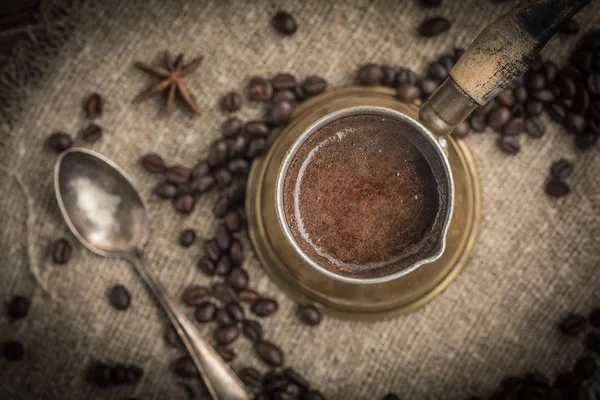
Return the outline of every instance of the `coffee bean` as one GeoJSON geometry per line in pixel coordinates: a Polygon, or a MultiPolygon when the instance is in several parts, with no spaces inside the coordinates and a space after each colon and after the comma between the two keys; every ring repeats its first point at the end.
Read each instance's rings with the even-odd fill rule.
{"type": "Polygon", "coordinates": [[[283,364],[284,358],[283,353],[279,347],[272,343],[267,341],[262,341],[257,343],[254,348],[256,353],[261,360],[271,366],[277,367],[283,364]]]}
{"type": "Polygon", "coordinates": [[[236,291],[240,291],[246,288],[248,283],[248,275],[244,269],[237,267],[239,268],[233,268],[230,273],[227,279],[227,283],[236,291]]]}
{"type": "Polygon", "coordinates": [[[384,65],[382,65],[381,68],[382,72],[382,76],[381,83],[382,85],[390,87],[394,87],[395,86],[395,82],[396,74],[397,73],[396,69],[390,66],[384,65]]]}
{"type": "Polygon", "coordinates": [[[501,150],[508,154],[514,155],[520,151],[520,146],[519,142],[517,138],[513,136],[502,136],[498,138],[497,143],[501,150]]]}
{"type": "Polygon", "coordinates": [[[284,35],[293,35],[297,30],[297,24],[293,16],[287,12],[283,11],[278,11],[273,17],[271,21],[274,28],[280,33],[284,35]]]}
{"type": "Polygon", "coordinates": [[[301,389],[303,390],[307,390],[309,386],[309,382],[300,374],[296,371],[290,368],[287,368],[283,370],[283,374],[287,379],[288,381],[297,386],[301,389]]]}
{"type": "Polygon", "coordinates": [[[244,320],[242,324],[242,332],[250,341],[255,342],[262,340],[263,332],[261,325],[257,321],[251,320],[244,320]]]}
{"type": "Polygon", "coordinates": [[[55,242],[53,247],[52,254],[54,263],[61,264],[66,264],[69,260],[71,255],[72,249],[70,242],[66,239],[62,238],[55,242]]]}
{"type": "Polygon", "coordinates": [[[259,389],[262,385],[262,377],[259,371],[253,368],[249,367],[245,367],[240,370],[239,375],[240,378],[245,385],[251,388],[259,389]]]}
{"type": "Polygon", "coordinates": [[[588,77],[586,81],[587,87],[591,95],[595,96],[599,96],[600,94],[600,71],[593,71],[588,77]]]}
{"type": "Polygon", "coordinates": [[[192,307],[196,307],[205,302],[209,297],[210,292],[209,292],[208,288],[197,285],[190,285],[184,292],[182,296],[182,301],[188,306],[192,307]]]}
{"type": "Polygon", "coordinates": [[[501,133],[503,128],[510,119],[511,113],[509,109],[505,107],[498,107],[489,114],[487,120],[488,125],[497,132],[501,133]]]}
{"type": "Polygon", "coordinates": [[[511,120],[504,126],[502,133],[503,135],[510,136],[515,136],[519,134],[524,131],[524,119],[522,118],[515,118],[511,120]]]}
{"type": "Polygon", "coordinates": [[[218,325],[221,326],[227,326],[233,324],[234,321],[231,318],[225,309],[219,309],[216,314],[216,320],[218,325]]]}
{"type": "Polygon", "coordinates": [[[486,115],[474,115],[469,119],[469,124],[471,128],[474,132],[480,133],[485,131],[487,125],[486,122],[486,115]]]}
{"type": "Polygon", "coordinates": [[[589,333],[586,337],[585,343],[586,347],[597,355],[600,354],[600,334],[598,333],[589,333]]]}
{"type": "MultiPolygon", "coordinates": [[[[565,159],[560,159],[553,163],[550,169],[551,175],[555,178],[560,179],[564,179],[570,176],[573,170],[573,163],[565,159]]],[[[600,323],[600,318],[599,321],[600,323]]]]}
{"type": "Polygon", "coordinates": [[[254,121],[248,121],[245,125],[245,132],[253,136],[262,137],[266,137],[270,133],[269,129],[265,123],[261,121],[257,120],[252,120],[254,121]]]}
{"type": "Polygon", "coordinates": [[[230,232],[227,230],[226,226],[222,224],[218,226],[215,232],[215,240],[217,244],[222,251],[226,251],[229,247],[231,243],[232,239],[230,232]]]}
{"type": "Polygon", "coordinates": [[[320,311],[315,307],[309,304],[300,305],[298,309],[298,316],[301,321],[308,325],[313,326],[320,324],[322,317],[320,311]]]}
{"type": "Polygon", "coordinates": [[[237,92],[233,91],[226,94],[222,97],[220,101],[221,109],[226,112],[232,112],[237,111],[241,108],[242,100],[242,96],[237,92]]]}
{"type": "Polygon", "coordinates": [[[397,88],[397,95],[400,100],[409,103],[411,103],[421,96],[421,91],[417,85],[413,84],[405,83],[401,83],[397,88]]]}
{"type": "Polygon", "coordinates": [[[181,377],[190,378],[198,376],[198,371],[191,357],[186,355],[181,357],[174,362],[173,367],[175,373],[181,377]]]}
{"type": "Polygon", "coordinates": [[[125,366],[123,365],[116,365],[111,368],[110,377],[111,384],[116,386],[124,384],[126,380],[126,375],[127,371],[125,366]]]}
{"type": "Polygon", "coordinates": [[[227,345],[231,343],[237,339],[239,335],[239,331],[236,325],[226,325],[218,328],[215,334],[215,339],[218,345],[227,345]]]}
{"type": "Polygon", "coordinates": [[[227,197],[235,204],[240,204],[245,200],[246,188],[246,183],[245,179],[235,178],[226,192],[227,197]]]}
{"type": "Polygon", "coordinates": [[[291,103],[286,101],[281,101],[272,105],[267,111],[264,119],[269,122],[271,126],[281,126],[287,124],[291,119],[293,108],[291,103]]]}
{"type": "Polygon", "coordinates": [[[551,90],[547,89],[543,89],[541,90],[535,91],[530,95],[531,99],[537,100],[542,102],[545,103],[551,103],[555,101],[555,96],[553,92],[551,90]]]}
{"type": "Polygon", "coordinates": [[[251,101],[264,102],[268,101],[271,97],[273,93],[273,88],[270,81],[263,78],[257,77],[252,77],[249,82],[248,87],[248,96],[251,101]]]}
{"type": "Polygon", "coordinates": [[[524,124],[526,132],[533,138],[539,138],[544,134],[545,130],[545,125],[540,117],[532,117],[526,119],[524,124]]]}
{"type": "Polygon", "coordinates": [[[567,20],[566,20],[559,25],[558,30],[560,32],[564,34],[571,35],[573,35],[579,32],[579,24],[572,18],[567,20]]]}
{"type": "Polygon", "coordinates": [[[211,291],[213,296],[218,300],[224,303],[228,303],[239,300],[237,294],[233,288],[226,284],[221,283],[217,283],[212,286],[211,291]]]}
{"type": "Polygon", "coordinates": [[[244,320],[244,311],[242,307],[237,303],[233,302],[226,305],[226,310],[229,315],[233,321],[238,322],[240,322],[244,320]]]}
{"type": "Polygon", "coordinates": [[[194,312],[194,316],[197,321],[201,323],[205,323],[214,320],[217,310],[216,306],[212,303],[208,301],[204,300],[198,304],[194,312]]]}
{"type": "Polygon", "coordinates": [[[251,309],[254,314],[260,317],[265,317],[269,316],[275,312],[276,312],[278,308],[278,304],[274,299],[263,298],[258,300],[253,304],[251,309]]]}
{"type": "Polygon", "coordinates": [[[198,266],[198,267],[202,273],[203,272],[206,276],[210,276],[214,275],[215,267],[214,262],[207,258],[204,258],[199,261],[198,266]]]}
{"type": "Polygon", "coordinates": [[[229,146],[229,158],[231,159],[240,158],[245,156],[248,142],[245,136],[241,135],[236,137],[229,146]]]}
{"type": "Polygon", "coordinates": [[[510,89],[508,89],[501,91],[496,97],[496,101],[502,105],[509,107],[513,106],[515,104],[516,100],[512,93],[510,89]]]}
{"type": "Polygon", "coordinates": [[[301,86],[297,86],[293,89],[296,99],[297,102],[302,102],[307,99],[307,94],[305,93],[303,88],[301,86]]]}
{"type": "Polygon", "coordinates": [[[231,138],[236,136],[241,133],[243,126],[243,122],[239,118],[235,117],[231,117],[224,122],[221,127],[221,133],[224,138],[231,138]]]}
{"type": "Polygon", "coordinates": [[[301,394],[300,399],[303,400],[325,400],[325,397],[318,391],[314,390],[310,390],[301,394]]]}
{"type": "Polygon", "coordinates": [[[526,105],[525,109],[528,116],[538,116],[542,114],[544,106],[542,102],[538,101],[530,101],[526,103],[526,105]]]}
{"type": "Polygon", "coordinates": [[[583,332],[587,327],[587,322],[585,317],[581,315],[577,314],[572,314],[568,316],[560,323],[559,328],[564,334],[571,336],[575,336],[583,332]]]}
{"type": "Polygon", "coordinates": [[[517,117],[524,117],[525,115],[525,109],[523,104],[521,103],[515,103],[511,108],[511,112],[512,116],[517,117]]]}
{"type": "Polygon", "coordinates": [[[224,188],[228,186],[231,182],[233,178],[232,174],[229,170],[225,168],[220,168],[215,174],[215,179],[217,184],[220,188],[224,188]]]}
{"type": "Polygon", "coordinates": [[[271,83],[274,89],[277,90],[292,89],[297,86],[297,82],[296,78],[292,75],[288,73],[281,73],[276,75],[272,78],[271,83]]]}
{"type": "Polygon", "coordinates": [[[442,4],[442,0],[419,0],[419,4],[423,7],[429,8],[430,7],[437,7],[442,4]]]}
{"type": "Polygon", "coordinates": [[[547,83],[548,82],[552,82],[556,78],[558,71],[558,67],[554,62],[550,61],[547,61],[542,64],[540,71],[544,77],[547,83]]]}
{"type": "Polygon", "coordinates": [[[89,119],[94,119],[98,117],[102,116],[103,108],[102,100],[101,96],[97,93],[93,93],[86,101],[84,105],[84,110],[86,114],[89,119]]]}
{"type": "Polygon", "coordinates": [[[562,197],[570,193],[570,188],[568,184],[560,180],[555,178],[551,178],[547,183],[545,187],[545,191],[549,196],[554,197],[562,197]]]}
{"type": "Polygon", "coordinates": [[[169,324],[166,328],[165,330],[164,337],[165,341],[169,346],[174,347],[181,347],[182,345],[181,339],[180,339],[178,334],[173,326],[169,324]]]}
{"type": "Polygon", "coordinates": [[[418,85],[420,89],[422,98],[427,98],[437,89],[438,85],[438,83],[432,79],[428,78],[423,78],[418,81],[418,85]]]}
{"type": "Polygon", "coordinates": [[[196,238],[196,234],[194,230],[190,229],[183,230],[179,237],[179,244],[184,247],[190,247],[194,242],[196,238]]]}
{"type": "Polygon", "coordinates": [[[3,355],[6,360],[11,361],[18,361],[23,359],[25,355],[25,351],[23,345],[18,341],[13,340],[9,340],[2,343],[2,350],[0,353],[0,355],[3,355]]]}
{"type": "Polygon", "coordinates": [[[228,198],[222,195],[217,199],[217,200],[214,205],[213,209],[213,213],[216,218],[223,218],[226,214],[229,208],[230,204],[230,202],[228,198]]]}
{"type": "Polygon", "coordinates": [[[224,219],[225,219],[225,224],[229,231],[232,232],[239,232],[242,226],[241,218],[238,212],[234,211],[229,211],[231,212],[228,212],[224,219]]]}
{"type": "Polygon", "coordinates": [[[232,266],[231,262],[228,256],[226,255],[222,255],[215,267],[214,273],[217,275],[222,276],[226,276],[230,273],[232,266]]]}
{"type": "Polygon", "coordinates": [[[590,103],[590,98],[589,93],[586,87],[582,84],[578,82],[576,86],[576,92],[575,96],[573,100],[573,110],[580,114],[584,114],[588,111],[590,103]]]}
{"type": "Polygon", "coordinates": [[[280,90],[276,92],[275,93],[271,99],[273,103],[277,103],[283,101],[289,102],[292,103],[296,101],[296,96],[292,90],[287,89],[285,90],[280,90]]]}
{"type": "Polygon", "coordinates": [[[105,364],[95,364],[90,367],[88,371],[88,377],[90,381],[101,387],[108,387],[111,383],[111,376],[110,378],[112,368],[105,364]]]}
{"type": "Polygon", "coordinates": [[[193,196],[189,194],[179,194],[174,200],[173,204],[176,211],[183,214],[188,214],[192,212],[195,206],[195,200],[193,196]]]}
{"type": "Polygon", "coordinates": [[[525,86],[518,86],[514,91],[514,96],[517,102],[522,103],[523,103],[527,100],[528,96],[528,94],[527,90],[525,86]]]}
{"type": "Polygon", "coordinates": [[[591,378],[595,373],[597,365],[595,359],[589,356],[581,356],[576,362],[573,368],[573,372],[583,381],[591,378]]]}
{"type": "Polygon", "coordinates": [[[431,37],[436,36],[446,31],[450,28],[450,22],[446,19],[442,17],[433,17],[423,22],[419,27],[418,31],[421,36],[427,37],[431,37]]]}
{"type": "Polygon", "coordinates": [[[453,69],[455,62],[454,58],[450,55],[444,55],[439,58],[439,63],[443,65],[445,69],[449,72],[453,69]]]}
{"type": "Polygon", "coordinates": [[[573,98],[566,98],[562,97],[564,98],[559,98],[556,103],[565,109],[569,109],[572,107],[574,102],[573,98]]]}
{"type": "Polygon", "coordinates": [[[280,379],[271,381],[264,386],[264,391],[268,393],[272,393],[273,399],[276,400],[288,400],[290,397],[281,397],[281,394],[285,393],[287,394],[286,390],[290,383],[281,375],[280,379]]]}
{"type": "Polygon", "coordinates": [[[130,365],[126,367],[126,383],[133,384],[137,384],[140,380],[143,375],[143,369],[140,367],[136,365],[130,365]]]}
{"type": "Polygon", "coordinates": [[[216,262],[220,258],[221,252],[219,248],[219,247],[214,239],[209,240],[205,241],[204,246],[204,252],[207,257],[212,261],[216,262]]]}
{"type": "Polygon", "coordinates": [[[556,104],[551,104],[546,106],[546,111],[551,119],[554,121],[558,123],[562,123],[566,115],[566,112],[564,108],[556,104]]]}
{"type": "Polygon", "coordinates": [[[70,135],[63,132],[57,132],[52,133],[46,140],[47,147],[54,151],[58,153],[62,152],[70,148],[73,144],[73,140],[70,135]]]}
{"type": "Polygon", "coordinates": [[[428,68],[427,73],[428,76],[434,79],[437,79],[442,81],[446,79],[449,75],[449,70],[446,69],[442,64],[438,62],[434,62],[434,63],[429,64],[428,68]]]}
{"type": "Polygon", "coordinates": [[[206,175],[193,179],[190,185],[191,190],[199,194],[204,193],[210,190],[216,185],[216,181],[214,177],[210,175],[206,175]]]}
{"type": "Polygon", "coordinates": [[[572,112],[571,112],[565,117],[564,124],[565,128],[570,132],[575,134],[580,133],[586,128],[586,119],[582,115],[572,112]]]}
{"type": "Polygon", "coordinates": [[[111,305],[117,310],[124,310],[128,309],[131,303],[131,296],[127,288],[122,285],[115,285],[110,291],[109,296],[109,300],[111,305]]]}
{"type": "Polygon", "coordinates": [[[378,65],[374,64],[366,64],[358,69],[356,79],[360,85],[371,86],[380,84],[383,77],[383,72],[382,68],[378,65]]]}
{"type": "Polygon", "coordinates": [[[557,80],[558,87],[560,91],[561,96],[565,97],[570,98],[574,96],[576,92],[576,86],[575,81],[572,77],[568,75],[563,73],[557,80]]]}
{"type": "Polygon", "coordinates": [[[255,138],[257,139],[252,140],[249,145],[246,153],[246,157],[250,159],[253,159],[260,155],[266,148],[266,142],[264,139],[260,138],[255,138]]]}
{"type": "Polygon", "coordinates": [[[215,349],[224,361],[233,361],[236,357],[237,354],[231,349],[227,347],[221,346],[216,346],[215,349]]]}
{"type": "Polygon", "coordinates": [[[228,153],[228,147],[225,141],[220,140],[213,142],[210,148],[209,153],[207,160],[208,164],[212,167],[218,166],[226,161],[228,153]]]}
{"type": "Polygon", "coordinates": [[[598,134],[593,132],[588,132],[586,131],[576,135],[575,142],[576,145],[579,149],[584,150],[590,147],[595,144],[598,139],[598,134]]]}
{"type": "Polygon", "coordinates": [[[180,165],[174,165],[176,166],[169,167],[166,172],[166,177],[168,181],[177,185],[181,185],[185,183],[190,179],[191,173],[190,169],[180,165]]]}
{"type": "Polygon", "coordinates": [[[456,138],[463,138],[467,136],[470,131],[470,127],[468,121],[464,121],[462,122],[456,126],[452,132],[452,136],[456,138]]]}
{"type": "Polygon", "coordinates": [[[162,182],[155,187],[154,192],[157,196],[163,199],[171,199],[175,197],[177,195],[178,191],[176,186],[171,183],[167,182],[162,182]]]}
{"type": "Polygon", "coordinates": [[[240,301],[251,304],[255,302],[259,297],[257,293],[251,290],[243,290],[238,293],[240,301]]]}
{"type": "Polygon", "coordinates": [[[400,68],[397,73],[396,76],[395,81],[395,85],[398,86],[403,83],[416,84],[418,80],[418,78],[417,74],[412,71],[412,70],[404,68],[400,68]]]}
{"type": "Polygon", "coordinates": [[[101,127],[97,125],[92,123],[93,124],[90,124],[85,128],[80,131],[80,135],[84,141],[91,142],[91,143],[95,142],[101,138],[102,134],[102,129],[101,127]]]}
{"type": "Polygon", "coordinates": [[[12,297],[7,306],[8,312],[8,316],[13,320],[24,318],[28,313],[30,306],[30,300],[22,296],[17,295],[12,297]]]}
{"type": "Polygon", "coordinates": [[[539,90],[543,89],[546,83],[546,81],[543,74],[539,72],[534,72],[530,71],[527,75],[526,80],[526,84],[529,89],[535,90],[539,90]]]}

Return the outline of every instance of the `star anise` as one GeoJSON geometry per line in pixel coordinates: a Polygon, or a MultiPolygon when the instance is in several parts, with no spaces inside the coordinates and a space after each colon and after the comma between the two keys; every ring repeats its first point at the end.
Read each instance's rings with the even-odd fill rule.
{"type": "Polygon", "coordinates": [[[170,116],[174,99],[176,90],[185,102],[198,116],[202,113],[193,96],[189,91],[183,80],[184,77],[198,68],[204,57],[199,57],[195,59],[190,63],[184,66],[183,61],[183,54],[181,54],[173,60],[169,52],[165,52],[164,57],[164,67],[151,65],[136,61],[135,66],[140,69],[163,78],[161,82],[139,95],[134,100],[134,104],[143,101],[156,94],[168,90],[168,95],[166,107],[166,114],[170,116]]]}

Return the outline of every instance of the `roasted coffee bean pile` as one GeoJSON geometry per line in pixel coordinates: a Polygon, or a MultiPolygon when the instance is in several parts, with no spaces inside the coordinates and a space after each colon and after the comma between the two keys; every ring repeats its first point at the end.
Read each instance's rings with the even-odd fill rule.
{"type": "Polygon", "coordinates": [[[128,365],[118,364],[112,365],[101,363],[90,366],[88,373],[88,379],[92,382],[101,387],[118,386],[126,384],[137,384],[140,380],[143,374],[143,369],[136,365],[128,365]]]}
{"type": "Polygon", "coordinates": [[[296,371],[290,368],[286,368],[281,370],[272,370],[263,375],[257,370],[247,366],[239,371],[239,376],[242,381],[255,395],[255,399],[260,400],[268,400],[272,399],[283,400],[292,400],[296,399],[305,400],[324,400],[325,398],[320,392],[311,389],[308,381],[300,374],[296,371]]]}

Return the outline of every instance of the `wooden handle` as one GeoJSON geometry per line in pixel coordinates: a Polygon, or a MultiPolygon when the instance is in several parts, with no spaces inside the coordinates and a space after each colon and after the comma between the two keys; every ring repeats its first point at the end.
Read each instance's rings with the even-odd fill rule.
{"type": "Polygon", "coordinates": [[[484,104],[508,86],[517,77],[526,71],[541,49],[558,29],[560,24],[571,17],[592,0],[523,0],[514,8],[500,19],[487,27],[482,32],[459,60],[451,72],[451,76],[460,88],[478,104],[484,104]]]}

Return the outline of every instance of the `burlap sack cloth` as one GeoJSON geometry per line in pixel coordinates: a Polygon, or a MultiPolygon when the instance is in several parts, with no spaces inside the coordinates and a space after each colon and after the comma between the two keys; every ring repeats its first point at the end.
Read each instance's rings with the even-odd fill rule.
{"type": "MultiPolygon", "coordinates": [[[[146,399],[185,399],[184,381],[169,371],[170,365],[183,351],[167,347],[162,337],[166,321],[127,262],[99,258],[76,244],[71,262],[63,266],[52,264],[47,250],[58,237],[69,235],[53,196],[52,171],[57,156],[43,149],[42,142],[53,129],[75,134],[86,124],[81,102],[94,90],[106,98],[104,116],[97,122],[105,129],[103,139],[89,147],[115,160],[133,177],[148,202],[151,233],[146,252],[150,267],[175,298],[191,283],[210,283],[195,267],[202,253],[200,244],[184,250],[175,243],[182,228],[195,228],[201,238],[211,236],[216,225],[211,210],[214,196],[204,196],[190,216],[177,216],[169,205],[150,196],[157,178],[144,172],[137,163],[141,154],[154,150],[171,162],[189,165],[204,155],[224,118],[217,101],[226,91],[244,89],[250,74],[267,76],[286,70],[300,77],[321,74],[333,85],[349,84],[357,66],[367,61],[407,66],[422,72],[429,61],[456,46],[466,47],[486,25],[508,10],[512,3],[495,5],[487,1],[445,1],[442,8],[422,11],[415,1],[222,1],[138,1],[90,1],[83,5],[51,3],[45,10],[45,33],[31,32],[32,40],[21,44],[14,61],[1,74],[2,109],[0,175],[0,299],[21,293],[33,299],[29,317],[13,324],[0,312],[0,341],[21,337],[27,349],[26,360],[9,364],[0,360],[0,399],[110,399],[137,396],[146,399]],[[170,119],[163,117],[161,97],[133,106],[132,99],[156,80],[132,67],[134,61],[156,62],[164,49],[194,57],[202,53],[205,64],[186,80],[206,115],[198,119],[179,105],[170,119]],[[95,361],[142,364],[146,374],[139,385],[100,389],[84,383],[82,370],[95,361]],[[437,38],[421,39],[414,33],[422,19],[440,14],[454,21],[450,32],[437,38]],[[277,9],[288,9],[297,19],[300,28],[294,37],[282,37],[273,31],[268,21],[277,9]],[[132,290],[133,305],[127,312],[117,312],[107,304],[107,289],[120,282],[132,290]]],[[[539,370],[550,375],[569,366],[582,351],[581,340],[564,338],[554,327],[569,311],[587,312],[599,303],[598,272],[600,261],[600,146],[581,152],[574,149],[572,137],[550,122],[545,136],[539,140],[523,138],[521,152],[515,156],[504,155],[495,147],[495,134],[474,135],[467,139],[482,177],[484,203],[481,235],[466,269],[450,287],[433,302],[410,315],[376,323],[349,322],[327,317],[314,329],[298,323],[293,316],[295,305],[269,280],[250,251],[245,262],[254,289],[279,301],[280,311],[263,322],[267,338],[285,348],[286,364],[296,368],[330,399],[372,399],[394,390],[405,399],[464,399],[470,394],[488,395],[506,374],[539,370]],[[551,162],[561,157],[575,161],[571,195],[559,200],[547,198],[542,189],[551,162]]],[[[561,36],[553,38],[543,53],[552,60],[564,62],[576,39],[561,36]]],[[[234,368],[249,365],[265,369],[256,359],[248,342],[242,338],[233,345],[238,354],[234,368]]],[[[585,31],[597,26],[600,4],[596,1],[577,17],[585,31]]],[[[239,117],[247,119],[258,115],[258,107],[245,107],[239,117]]],[[[208,396],[199,382],[188,381],[200,399],[208,396]]],[[[203,333],[212,334],[213,326],[202,326],[203,333]]]]}

